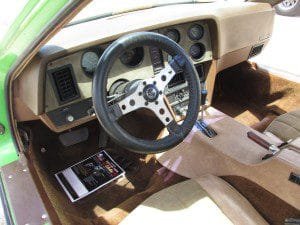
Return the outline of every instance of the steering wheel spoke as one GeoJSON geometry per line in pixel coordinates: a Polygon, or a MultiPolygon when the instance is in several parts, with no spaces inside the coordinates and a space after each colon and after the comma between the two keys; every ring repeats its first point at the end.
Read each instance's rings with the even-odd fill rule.
{"type": "Polygon", "coordinates": [[[176,73],[173,69],[168,63],[165,68],[160,71],[154,78],[149,78],[153,80],[152,82],[154,83],[155,82],[158,89],[158,90],[163,92],[165,88],[172,79],[176,74],[176,73]]]}
{"type": "Polygon", "coordinates": [[[168,106],[164,100],[164,99],[161,95],[157,100],[157,101],[151,103],[146,107],[149,109],[154,112],[157,117],[158,118],[160,119],[162,123],[166,126],[171,122],[174,120],[174,114],[168,106]]]}
{"type": "Polygon", "coordinates": [[[137,86],[136,90],[131,94],[116,103],[110,107],[111,114],[111,118],[113,121],[117,120],[122,116],[141,108],[147,108],[155,113],[156,116],[160,119],[162,123],[166,126],[174,120],[174,114],[170,108],[167,103],[167,98],[163,94],[157,87],[157,82],[152,78],[144,80],[141,80],[137,86]]]}
{"type": "Polygon", "coordinates": [[[136,110],[143,107],[145,105],[145,101],[142,95],[142,89],[141,85],[138,85],[137,89],[130,95],[128,96],[116,103],[119,107],[121,111],[122,115],[124,115],[136,110]]]}

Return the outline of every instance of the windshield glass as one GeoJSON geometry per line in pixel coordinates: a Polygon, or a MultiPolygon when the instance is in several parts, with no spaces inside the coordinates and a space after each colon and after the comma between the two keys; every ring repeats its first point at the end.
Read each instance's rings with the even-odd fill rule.
{"type": "Polygon", "coordinates": [[[167,5],[174,4],[197,3],[212,2],[216,0],[110,0],[102,1],[98,0],[94,0],[77,15],[69,24],[74,24],[83,22],[99,18],[110,16],[115,14],[149,8],[167,5]]]}

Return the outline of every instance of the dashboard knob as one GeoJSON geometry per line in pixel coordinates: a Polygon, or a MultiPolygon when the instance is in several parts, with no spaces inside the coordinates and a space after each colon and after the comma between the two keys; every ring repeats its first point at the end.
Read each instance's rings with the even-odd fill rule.
{"type": "Polygon", "coordinates": [[[66,121],[69,122],[73,122],[74,120],[74,116],[70,114],[67,114],[66,117],[66,121]]]}
{"type": "Polygon", "coordinates": [[[95,111],[93,107],[92,107],[87,110],[87,114],[90,116],[94,116],[95,115],[95,111]]]}

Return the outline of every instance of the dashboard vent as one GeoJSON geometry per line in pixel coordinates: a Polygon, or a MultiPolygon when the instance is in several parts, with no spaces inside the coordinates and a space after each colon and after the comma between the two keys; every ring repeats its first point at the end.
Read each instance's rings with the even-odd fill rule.
{"type": "Polygon", "coordinates": [[[249,58],[253,57],[261,53],[261,52],[263,48],[264,44],[259,44],[261,45],[253,46],[252,48],[249,55],[249,58]]]}
{"type": "Polygon", "coordinates": [[[51,72],[52,82],[53,80],[54,85],[56,88],[56,94],[59,100],[60,104],[65,103],[71,101],[80,97],[79,93],[75,79],[73,75],[72,67],[69,65],[57,69],[56,70],[51,72]]]}

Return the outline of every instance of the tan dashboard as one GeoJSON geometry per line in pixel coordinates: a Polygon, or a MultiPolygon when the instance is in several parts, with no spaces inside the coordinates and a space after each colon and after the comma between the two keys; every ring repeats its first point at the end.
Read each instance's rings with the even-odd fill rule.
{"type": "MultiPolygon", "coordinates": [[[[44,111],[47,112],[87,98],[91,98],[91,91],[92,79],[90,75],[84,71],[82,64],[84,57],[86,53],[94,53],[98,52],[98,58],[109,44],[103,44],[105,45],[92,46],[87,49],[84,49],[77,52],[55,60],[48,63],[46,69],[47,77],[46,75],[45,96],[45,106],[44,111]],[[52,71],[62,71],[66,66],[69,66],[78,90],[77,98],[74,101],[71,97],[69,101],[61,101],[57,93],[58,91],[55,85],[51,80],[52,71]]],[[[177,25],[156,30],[151,32],[156,32],[173,37],[170,31],[175,33],[173,35],[177,34],[176,38],[179,45],[181,45],[188,54],[191,50],[201,44],[202,48],[199,56],[195,58],[191,57],[191,58],[195,64],[201,63],[207,61],[212,60],[212,53],[209,29],[207,23],[202,21],[196,21],[191,23],[177,25]],[[194,40],[189,35],[189,31],[195,27],[199,27],[202,32],[199,37],[194,40]]],[[[149,50],[149,47],[143,47],[143,52],[140,61],[137,65],[127,65],[120,59],[117,60],[110,74],[110,77],[108,81],[108,90],[112,84],[118,80],[124,79],[125,80],[143,79],[151,77],[154,72],[152,66],[151,58],[149,50]]],[[[162,60],[167,61],[168,56],[165,53],[162,60]]],[[[97,62],[95,61],[95,67],[97,62]]]]}
{"type": "MultiPolygon", "coordinates": [[[[169,36],[168,32],[176,30],[178,37],[177,41],[191,57],[196,65],[201,65],[208,74],[207,83],[210,101],[214,85],[214,80],[217,72],[225,68],[246,60],[256,47],[262,48],[269,40],[272,30],[274,11],[268,4],[258,3],[210,3],[175,5],[148,9],[114,16],[67,27],[62,30],[40,50],[40,52],[17,79],[14,83],[16,116],[19,121],[36,119],[40,118],[53,130],[59,132],[78,125],[94,118],[89,112],[91,104],[91,92],[92,78],[82,65],[84,56],[87,52],[91,55],[100,57],[105,48],[114,40],[124,34],[137,31],[149,31],[156,32],[169,36]],[[71,107],[85,109],[84,116],[70,118],[68,113],[64,114],[67,123],[58,124],[53,122],[50,115],[54,111],[68,111],[71,107]],[[71,91],[71,98],[67,99],[61,97],[57,87],[57,80],[52,78],[56,76],[67,77],[74,83],[74,87],[71,91]],[[193,39],[193,32],[190,31],[193,26],[200,26],[203,33],[199,39],[193,39]],[[191,49],[195,45],[200,45],[202,53],[196,57],[191,49]]],[[[137,65],[131,66],[126,65],[121,60],[117,60],[112,70],[108,83],[108,90],[115,81],[122,79],[131,80],[138,78],[142,79],[153,75],[153,70],[150,49],[144,46],[142,59],[137,65]]],[[[164,53],[163,60],[167,61],[168,56],[164,53]]],[[[59,114],[53,113],[54,119],[59,114]]],[[[174,38],[174,33],[169,37],[174,38]]]]}

